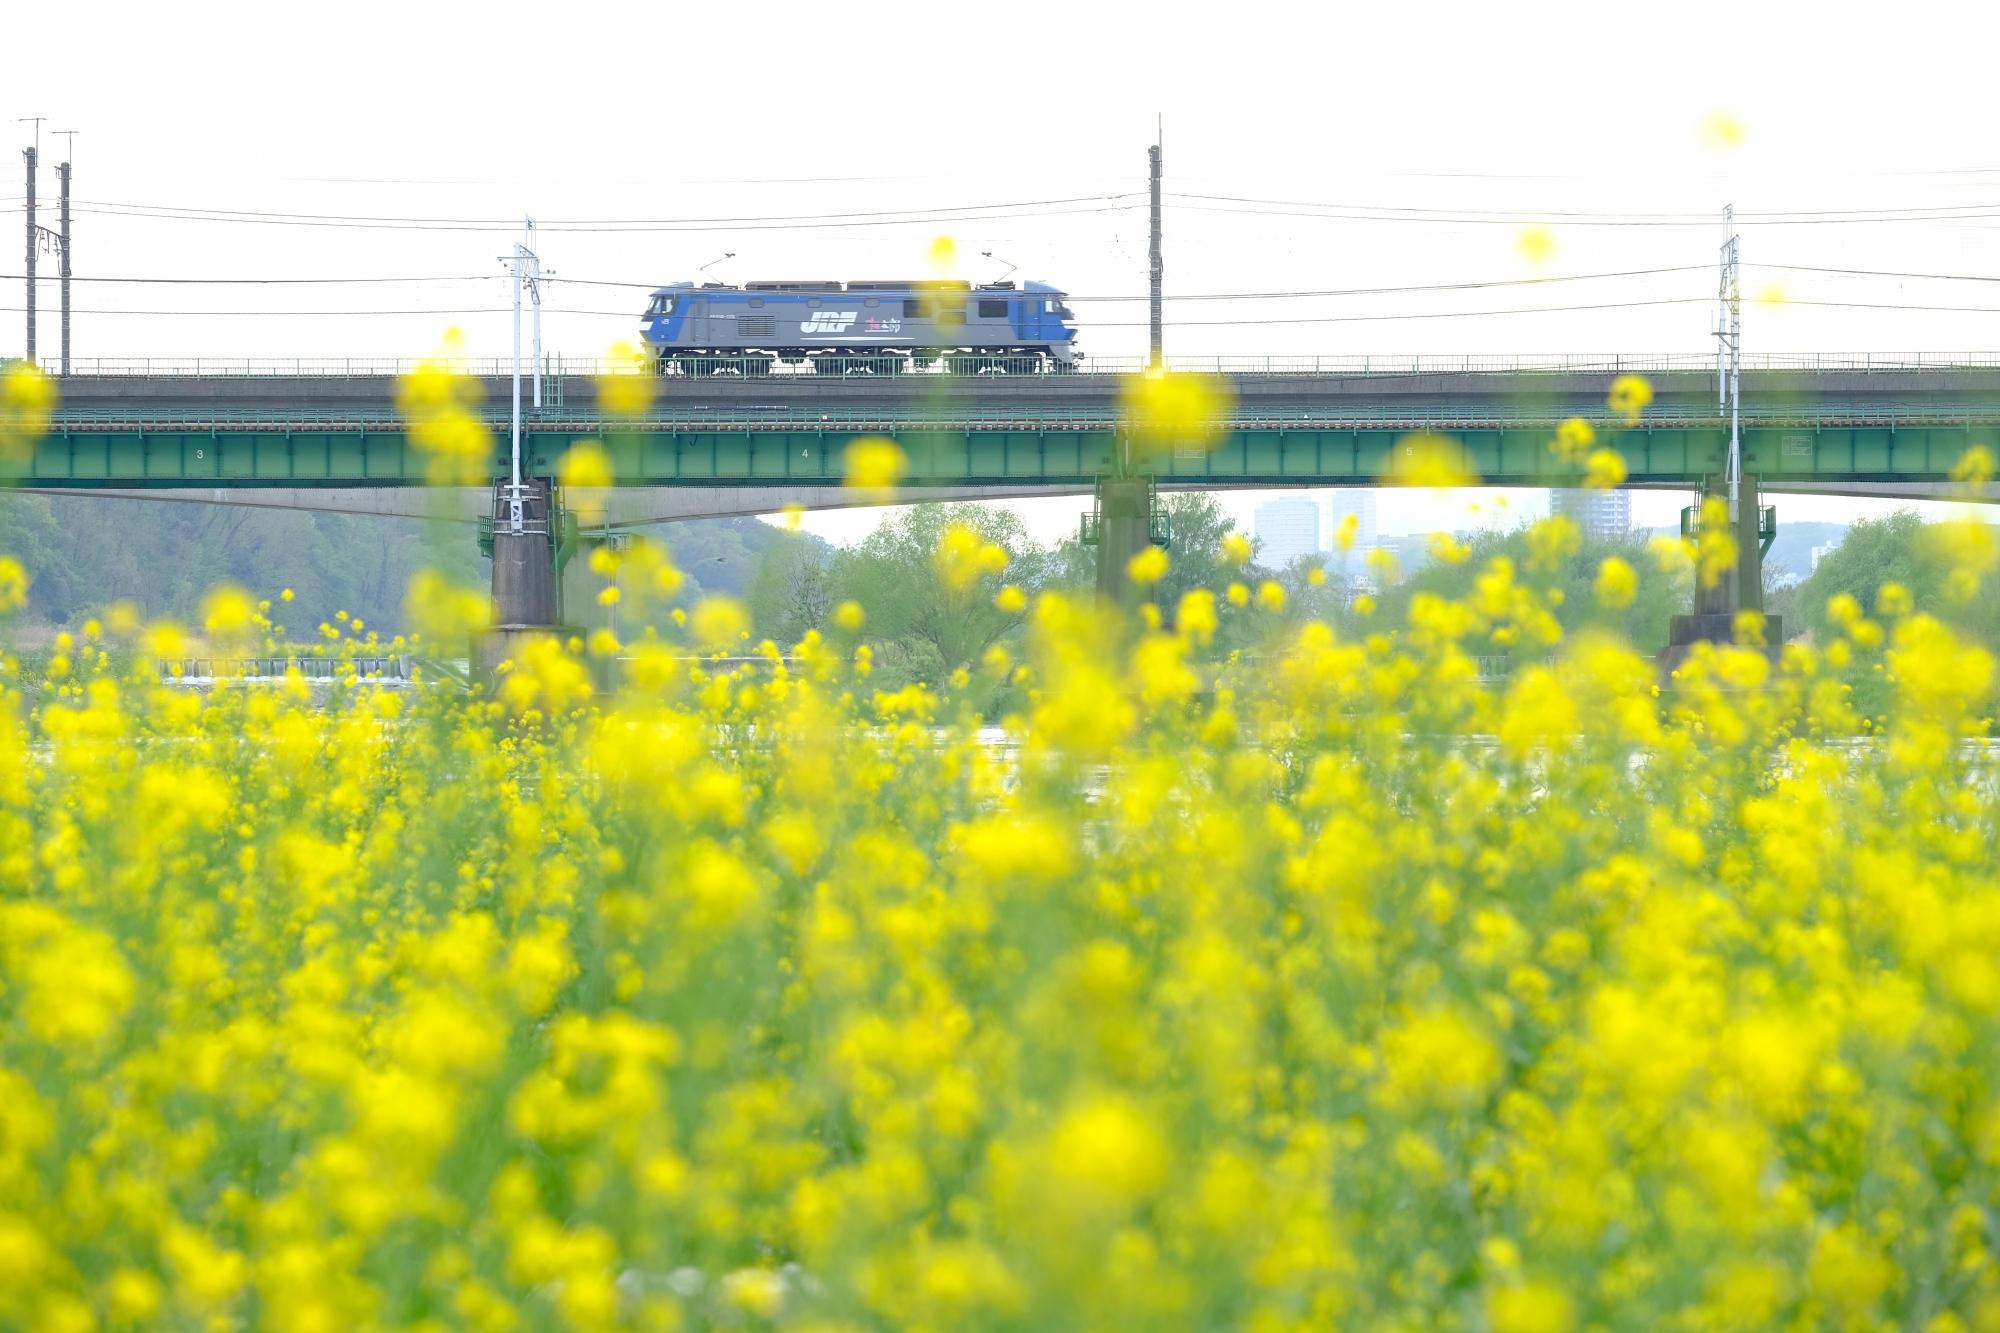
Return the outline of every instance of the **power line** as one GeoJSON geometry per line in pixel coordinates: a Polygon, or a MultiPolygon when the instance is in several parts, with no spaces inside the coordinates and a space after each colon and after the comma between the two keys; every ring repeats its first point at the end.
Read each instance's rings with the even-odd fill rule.
{"type": "MultiPolygon", "coordinates": [[[[1596,282],[1613,278],[1641,278],[1677,272],[1706,272],[1709,264],[1676,264],[1662,268],[1624,268],[1607,272],[1581,272],[1541,278],[1488,278],[1471,282],[1410,282],[1396,286],[1351,286],[1313,290],[1265,290],[1261,292],[1183,292],[1166,296],[1166,300],[1297,300],[1335,296],[1387,296],[1409,292],[1462,292],[1510,286],[1542,286],[1559,282],[1596,282]]],[[[480,274],[409,276],[402,278],[121,278],[117,276],[78,276],[71,281],[156,286],[339,286],[344,283],[377,286],[423,282],[499,282],[506,274],[480,274]]],[[[1788,272],[1818,272],[1868,278],[1918,278],[1935,282],[2000,282],[2000,276],[1954,272],[1902,272],[1885,268],[1827,268],[1818,264],[1748,264],[1748,268],[1774,268],[1788,272]]],[[[605,286],[646,293],[661,287],[660,282],[624,282],[607,278],[545,278],[549,285],[567,282],[573,286],[605,286]]],[[[1064,291],[1064,299],[1084,304],[1147,301],[1149,296],[1080,296],[1064,291]]],[[[17,283],[25,275],[8,271],[0,280],[17,283]]]]}
{"type": "MultiPolygon", "coordinates": [[[[1706,271],[1709,265],[1685,265],[1573,275],[1428,284],[1410,284],[1364,288],[1168,294],[1168,301],[1206,301],[1325,298],[1528,286],[1706,271]]],[[[124,285],[246,286],[309,285],[384,285],[502,281],[503,273],[456,276],[426,275],[395,277],[275,278],[179,278],[107,276],[73,277],[72,281],[124,285]]],[[[1909,272],[1770,263],[1762,263],[1745,267],[1796,272],[1922,280],[2000,283],[2000,276],[1909,272]]],[[[661,283],[550,277],[545,282],[651,292],[662,287],[661,283]]],[[[1137,302],[1150,299],[1145,295],[1092,296],[1063,293],[1065,300],[1088,304],[1137,302]]],[[[0,274],[0,281],[22,281],[22,274],[0,274]]]]}
{"type": "Polygon", "coordinates": [[[1886,277],[1908,279],[1975,282],[1982,283],[2000,282],[2000,276],[1953,274],[1937,274],[1796,265],[1771,263],[1745,265],[1751,268],[1766,268],[1792,271],[1842,275],[1886,277]]]}
{"type": "MultiPolygon", "coordinates": [[[[1192,327],[1280,325],[1469,318],[1643,308],[1705,303],[1709,297],[1683,297],[1519,308],[1333,316],[1306,316],[1175,321],[1180,325],[1192,327]]],[[[364,310],[84,310],[80,314],[144,317],[379,317],[505,314],[511,309],[500,307],[364,310]]],[[[1820,301],[1780,297],[1769,300],[1768,305],[1967,314],[2000,314],[2000,308],[1889,302],[1820,301]]],[[[548,313],[623,319],[635,318],[633,311],[549,307],[548,313]]],[[[1149,327],[1143,322],[1091,321],[1084,329],[1149,327]]],[[[0,306],[0,312],[20,312],[24,307],[0,306]]]]}
{"type": "MultiPolygon", "coordinates": [[[[1329,204],[1220,195],[1176,194],[1171,198],[1198,201],[1189,211],[1331,220],[1521,226],[1538,223],[1567,226],[1656,227],[1713,227],[1715,219],[1710,214],[1475,210],[1341,203],[1329,204]],[[1256,207],[1210,207],[1206,204],[1252,205],[1256,207]]],[[[1775,212],[1739,215],[1739,221],[1768,225],[1809,225],[1976,220],[2000,217],[2000,204],[1969,204],[1872,209],[1775,212]]]]}
{"type": "MultiPolygon", "coordinates": [[[[487,308],[439,308],[392,310],[165,310],[97,309],[75,311],[75,314],[128,316],[199,317],[332,317],[355,316],[418,316],[511,313],[511,307],[487,308]]],[[[562,311],[562,313],[631,317],[631,312],[585,311],[562,311]]],[[[18,311],[25,307],[0,306],[0,311],[18,311]]]]}
{"type": "MultiPolygon", "coordinates": [[[[1200,301],[1337,297],[1436,291],[1469,290],[1583,281],[1709,270],[1709,265],[1687,265],[1591,274],[1433,284],[1417,284],[1367,288],[1254,292],[1169,294],[1165,299],[1172,301],[1200,301]]],[[[550,282],[652,291],[660,289],[662,284],[567,278],[553,278],[550,282]]],[[[1150,295],[1086,296],[1062,293],[1065,300],[1089,304],[1146,301],[1150,295]]]]}
{"type": "MultiPolygon", "coordinates": [[[[73,276],[71,281],[113,284],[181,285],[221,286],[226,285],[320,285],[355,284],[401,284],[499,281],[508,276],[503,274],[482,274],[459,277],[439,276],[390,277],[294,278],[161,278],[153,277],[73,276]]],[[[25,274],[0,274],[0,280],[21,280],[25,274]]]]}
{"type": "MultiPolygon", "coordinates": [[[[1628,308],[1697,303],[1708,298],[1691,297],[1503,310],[1343,316],[1175,321],[1189,326],[1228,325],[1301,324],[1447,318],[1628,308]]],[[[182,317],[286,317],[466,315],[510,313],[511,307],[392,310],[335,310],[313,311],[285,310],[258,311],[238,310],[89,310],[76,313],[102,315],[182,317]]],[[[547,313],[629,319],[635,317],[631,310],[611,311],[546,307],[547,313]]],[[[1083,328],[1148,327],[1144,324],[1092,322],[1083,328]]],[[[0,312],[17,308],[0,306],[0,312]]]]}
{"type": "MultiPolygon", "coordinates": [[[[1636,270],[1531,278],[1390,286],[1366,288],[1227,293],[1167,294],[1164,299],[1170,301],[1211,301],[1324,298],[1504,288],[1701,271],[1707,271],[1709,265],[1688,265],[1636,270]]],[[[1097,297],[1064,294],[1066,300],[1082,303],[1118,303],[1150,300],[1147,295],[1097,297]]]]}
{"type": "MultiPolygon", "coordinates": [[[[1129,210],[1138,207],[1139,190],[1100,194],[978,204],[789,215],[736,215],[651,219],[575,219],[548,223],[543,229],[570,232],[665,232],[733,229],[758,230],[846,228],[877,225],[913,225],[1129,210]]],[[[1567,226],[1658,227],[1713,226],[1713,217],[1708,213],[1458,209],[1424,206],[1291,200],[1178,191],[1168,196],[1195,211],[1332,220],[1509,226],[1542,223],[1567,226]]],[[[101,215],[254,225],[449,231],[510,231],[515,225],[512,219],[333,214],[196,208],[125,201],[82,201],[76,211],[101,215]]],[[[1740,215],[1740,221],[1768,225],[1861,224],[1906,221],[1962,221],[2000,218],[2000,204],[1958,204],[1827,210],[1786,210],[1740,215]]]]}
{"type": "MultiPolygon", "coordinates": [[[[824,229],[887,225],[914,225],[1114,211],[1137,206],[1115,202],[1135,197],[1133,193],[972,205],[839,213],[667,219],[579,219],[541,224],[542,231],[636,233],[738,229],[747,230],[824,229]]],[[[511,231],[519,225],[510,220],[311,214],[202,209],[108,201],[86,201],[75,210],[98,216],[136,217],[165,220],[256,225],[415,231],[511,231]]]]}
{"type": "Polygon", "coordinates": [[[1788,306],[1792,305],[1818,307],[1881,310],[1906,310],[1910,311],[1979,314],[2000,314],[2000,307],[1969,307],[1900,303],[1878,303],[1804,300],[1785,297],[1776,297],[1757,303],[1775,306],[1788,306]]]}
{"type": "MultiPolygon", "coordinates": [[[[1589,311],[1707,303],[1708,297],[1687,297],[1637,301],[1491,310],[1336,316],[1309,316],[1247,319],[1175,320],[1175,327],[1201,327],[1318,324],[1467,318],[1589,311]]],[[[1093,322],[1087,329],[1150,327],[1144,322],[1093,322]]]]}

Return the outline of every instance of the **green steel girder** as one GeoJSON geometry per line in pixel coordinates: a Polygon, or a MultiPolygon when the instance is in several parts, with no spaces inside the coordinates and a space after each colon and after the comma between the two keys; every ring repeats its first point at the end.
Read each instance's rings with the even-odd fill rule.
{"type": "MultiPolygon", "coordinates": [[[[1088,482],[1119,467],[1120,435],[1110,422],[958,422],[943,426],[894,422],[707,429],[662,425],[592,432],[586,422],[525,432],[524,457],[535,476],[550,476],[563,453],[577,440],[598,438],[610,454],[616,482],[628,485],[734,485],[835,483],[842,477],[842,453],[855,438],[888,434],[909,454],[909,483],[1002,485],[1088,482]]],[[[88,488],[422,485],[427,459],[408,442],[400,422],[207,425],[96,421],[56,428],[42,438],[30,460],[0,460],[0,484],[88,488]]],[[[1493,485],[1574,485],[1582,477],[1582,463],[1562,463],[1551,449],[1547,422],[1471,421],[1415,432],[1409,424],[1359,419],[1239,425],[1220,434],[1212,449],[1136,451],[1130,465],[1168,484],[1364,485],[1403,480],[1427,433],[1457,472],[1493,485]]],[[[1982,445],[2000,455],[2000,420],[1927,423],[1753,424],[1744,428],[1744,470],[1776,482],[1932,481],[1945,479],[1969,446],[1982,445]]],[[[1599,441],[1622,452],[1633,485],[1690,483],[1721,469],[1727,433],[1716,425],[1675,423],[1618,430],[1600,427],[1599,441]]],[[[505,467],[504,453],[495,451],[493,476],[505,467]]]]}

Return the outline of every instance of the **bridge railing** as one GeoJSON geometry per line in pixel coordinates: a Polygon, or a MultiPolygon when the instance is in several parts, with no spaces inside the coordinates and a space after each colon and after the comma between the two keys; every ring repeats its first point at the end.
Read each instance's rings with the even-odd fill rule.
{"type": "MultiPolygon", "coordinates": [[[[553,409],[529,416],[528,429],[535,434],[600,434],[610,429],[704,435],[934,431],[1070,432],[1115,430],[1123,419],[1115,401],[1083,402],[899,403],[717,404],[660,402],[642,415],[613,422],[591,409],[553,409]]],[[[1554,427],[1579,413],[1579,405],[1565,400],[1516,402],[1503,398],[1451,403],[1360,402],[1294,406],[1239,403],[1212,423],[1233,431],[1287,431],[1305,429],[1389,429],[1449,432],[1477,429],[1554,427]]],[[[108,434],[193,434],[380,435],[403,431],[407,422],[391,408],[361,407],[327,410],[198,406],[153,408],[59,408],[51,418],[51,433],[61,439],[108,434]]],[[[1972,425],[2000,422],[2000,395],[1956,395],[1825,398],[1754,405],[1741,414],[1746,426],[1972,425]]],[[[1641,424],[1649,429],[1711,427],[1719,420],[1712,401],[1668,401],[1647,408],[1641,424]]],[[[489,405],[480,415],[497,439],[505,435],[506,413],[489,405]]],[[[1624,424],[1607,409],[1584,406],[1579,414],[1607,428],[1624,424]]]]}
{"type": "MultiPolygon", "coordinates": [[[[1246,376],[1395,376],[1483,373],[1634,374],[1714,373],[1714,356],[1696,353],[1584,353],[1456,354],[1426,353],[1307,356],[1179,356],[1166,358],[1171,371],[1246,376]]],[[[672,373],[724,377],[874,377],[884,375],[1130,375],[1146,369],[1144,357],[1083,357],[1070,368],[1026,357],[956,354],[923,364],[900,356],[878,355],[809,358],[793,363],[768,355],[693,358],[675,366],[672,373]]],[[[255,378],[377,378],[401,376],[438,363],[428,358],[102,357],[72,359],[70,376],[160,379],[255,378]]],[[[1750,353],[1742,358],[1745,371],[1905,372],[1915,370],[2000,369],[2000,352],[1908,353],[1750,353]]],[[[552,355],[545,359],[545,376],[592,376],[631,371],[631,362],[552,355]]],[[[501,378],[512,373],[510,359],[471,358],[443,363],[452,373],[501,378]]],[[[59,365],[47,361],[43,367],[53,375],[59,365]]]]}
{"type": "Polygon", "coordinates": [[[333,680],[353,674],[364,680],[410,680],[413,660],[404,656],[358,656],[350,658],[295,656],[286,657],[165,659],[158,663],[163,681],[191,682],[230,679],[281,680],[295,669],[307,680],[333,680]]]}

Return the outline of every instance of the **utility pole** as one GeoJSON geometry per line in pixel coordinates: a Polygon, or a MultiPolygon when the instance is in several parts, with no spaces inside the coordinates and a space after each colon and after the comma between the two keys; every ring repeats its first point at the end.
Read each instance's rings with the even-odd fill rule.
{"type": "Polygon", "coordinates": [[[1718,325],[1718,376],[1719,410],[1729,416],[1730,432],[1725,476],[1729,489],[1730,520],[1734,523],[1739,520],[1741,479],[1740,421],[1740,281],[1739,240],[1733,225],[1733,204],[1724,210],[1725,239],[1721,247],[1718,325]]]}
{"type": "Polygon", "coordinates": [[[72,164],[66,161],[59,165],[60,205],[59,261],[61,318],[60,373],[65,378],[71,374],[71,234],[70,217],[72,164]]]}
{"type": "MultiPolygon", "coordinates": [[[[522,293],[525,286],[536,298],[535,353],[539,359],[539,282],[542,277],[538,257],[530,244],[535,238],[535,223],[528,218],[525,241],[516,242],[500,261],[508,265],[513,289],[513,341],[509,478],[495,488],[492,535],[494,629],[475,636],[472,647],[474,670],[488,678],[502,662],[517,655],[529,642],[547,638],[559,620],[559,592],[554,561],[559,520],[552,481],[524,479],[522,461],[522,293]]],[[[535,375],[539,391],[539,365],[535,375]]]]}
{"type": "Polygon", "coordinates": [[[512,372],[511,468],[508,496],[510,531],[518,535],[524,531],[523,492],[520,459],[521,445],[522,353],[521,340],[522,292],[525,287],[530,293],[533,305],[533,345],[534,365],[533,406],[538,409],[542,406],[541,333],[540,326],[541,304],[540,282],[543,276],[538,255],[531,245],[536,240],[536,225],[533,217],[526,217],[526,242],[516,242],[511,253],[500,261],[510,265],[513,291],[513,349],[512,372]]]}
{"type": "Polygon", "coordinates": [[[542,275],[537,250],[537,234],[535,220],[530,216],[525,219],[528,272],[527,282],[533,306],[533,362],[534,366],[533,405],[538,412],[542,407],[543,354],[541,331],[541,311],[542,305],[540,283],[542,275]]]}
{"type": "Polygon", "coordinates": [[[23,150],[26,167],[26,253],[25,257],[26,295],[26,360],[31,365],[37,365],[37,256],[44,230],[38,225],[36,191],[40,126],[46,117],[20,118],[19,123],[32,123],[34,127],[34,145],[23,150]]]}
{"type": "Polygon", "coordinates": [[[75,131],[57,132],[68,139],[64,160],[59,166],[60,192],[60,231],[59,236],[61,323],[61,353],[60,374],[66,378],[71,372],[71,244],[71,182],[75,131]]]}
{"type": "MultiPolygon", "coordinates": [[[[1730,490],[1730,531],[1742,525],[1742,477],[1745,471],[1742,450],[1742,270],[1736,240],[1736,203],[1722,211],[1722,279],[1716,295],[1716,394],[1721,397],[1716,406],[1730,418],[1730,451],[1722,467],[1722,478],[1730,490]]],[[[1742,607],[1742,588],[1733,585],[1729,603],[1732,609],[1742,607]]],[[[1729,572],[1732,584],[1739,582],[1735,567],[1729,572]]]]}
{"type": "Polygon", "coordinates": [[[517,241],[510,256],[513,290],[511,428],[511,465],[508,498],[509,530],[517,536],[524,531],[521,466],[521,287],[525,246],[517,241]]]}
{"type": "Polygon", "coordinates": [[[1158,373],[1163,367],[1162,283],[1163,279],[1161,196],[1163,157],[1163,122],[1156,130],[1156,144],[1149,149],[1150,187],[1150,369],[1158,373]]]}
{"type": "Polygon", "coordinates": [[[31,147],[24,150],[26,166],[26,345],[25,358],[29,365],[37,365],[37,255],[40,229],[37,222],[36,185],[38,148],[31,147]]]}

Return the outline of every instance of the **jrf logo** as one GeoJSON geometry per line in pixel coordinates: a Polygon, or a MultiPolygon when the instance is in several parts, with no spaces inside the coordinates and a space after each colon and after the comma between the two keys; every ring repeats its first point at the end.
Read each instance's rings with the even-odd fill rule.
{"type": "Polygon", "coordinates": [[[858,317],[858,311],[843,311],[823,310],[813,314],[810,318],[800,325],[801,332],[809,334],[844,333],[858,317]]]}

